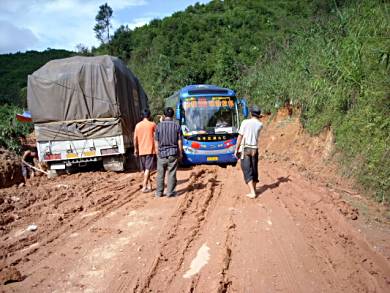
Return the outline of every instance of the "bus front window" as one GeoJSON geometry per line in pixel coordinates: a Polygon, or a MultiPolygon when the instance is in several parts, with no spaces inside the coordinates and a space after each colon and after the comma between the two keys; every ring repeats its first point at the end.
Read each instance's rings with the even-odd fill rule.
{"type": "Polygon", "coordinates": [[[184,114],[185,119],[184,124],[189,133],[195,133],[232,133],[237,132],[238,128],[237,121],[237,114],[235,108],[225,107],[194,107],[185,109],[184,114]]]}

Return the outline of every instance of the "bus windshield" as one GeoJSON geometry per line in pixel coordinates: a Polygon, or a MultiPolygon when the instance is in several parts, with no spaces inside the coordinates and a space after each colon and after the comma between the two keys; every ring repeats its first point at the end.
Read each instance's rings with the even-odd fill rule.
{"type": "Polygon", "coordinates": [[[219,133],[236,133],[238,130],[238,120],[236,107],[233,99],[229,97],[212,97],[210,98],[190,98],[183,102],[184,116],[184,123],[182,123],[182,129],[184,134],[219,133]]]}

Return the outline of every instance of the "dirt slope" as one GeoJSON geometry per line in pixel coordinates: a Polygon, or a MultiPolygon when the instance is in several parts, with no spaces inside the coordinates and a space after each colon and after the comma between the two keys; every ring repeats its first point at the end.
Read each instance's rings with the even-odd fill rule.
{"type": "Polygon", "coordinates": [[[23,178],[21,168],[21,160],[14,153],[1,148],[0,149],[0,188],[8,187],[23,182],[23,178]]]}
{"type": "MultiPolygon", "coordinates": [[[[140,193],[141,178],[135,173],[83,173],[54,179],[34,178],[28,188],[10,188],[0,190],[0,206],[3,218],[10,217],[1,222],[0,252],[2,261],[0,274],[1,290],[5,292],[277,292],[389,292],[390,286],[389,224],[385,223],[370,228],[370,235],[365,232],[362,212],[346,200],[344,190],[352,188],[331,171],[333,182],[328,181],[325,170],[333,170],[330,163],[308,163],[306,167],[296,156],[303,156],[291,145],[286,153],[270,136],[280,136],[279,130],[295,137],[279,141],[286,144],[293,139],[303,139],[295,120],[281,120],[275,124],[270,124],[263,134],[263,154],[260,163],[261,184],[258,189],[260,196],[253,200],[243,196],[246,191],[239,167],[200,166],[179,172],[178,198],[154,198],[152,194],[140,193]],[[29,224],[37,224],[37,231],[26,231],[29,224]],[[324,176],[314,176],[319,169],[324,176]],[[19,282],[8,282],[17,278],[19,282]]],[[[314,156],[323,151],[320,142],[314,152],[301,147],[301,151],[314,156]]]]}

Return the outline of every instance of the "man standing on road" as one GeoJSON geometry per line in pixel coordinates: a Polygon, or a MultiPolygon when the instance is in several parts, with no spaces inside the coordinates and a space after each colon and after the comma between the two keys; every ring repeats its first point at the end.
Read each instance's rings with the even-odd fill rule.
{"type": "Polygon", "coordinates": [[[250,191],[246,196],[252,198],[256,198],[256,185],[259,181],[258,174],[258,141],[261,129],[262,129],[263,125],[260,121],[261,109],[254,105],[251,109],[251,118],[243,121],[239,130],[239,134],[235,151],[235,155],[238,159],[238,154],[240,153],[241,164],[241,168],[243,173],[245,182],[248,186],[250,191]]]}
{"type": "Polygon", "coordinates": [[[164,120],[158,124],[155,134],[155,147],[157,151],[157,181],[156,196],[159,197],[163,195],[165,174],[168,173],[168,181],[167,192],[166,194],[168,197],[177,195],[175,190],[177,181],[176,174],[178,164],[178,160],[181,160],[183,147],[182,146],[182,141],[180,127],[178,124],[173,121],[174,111],[170,106],[164,110],[164,120]]]}
{"type": "Polygon", "coordinates": [[[150,177],[150,172],[155,166],[156,156],[156,152],[154,142],[154,136],[156,128],[156,124],[150,120],[151,115],[150,110],[146,109],[142,112],[143,116],[143,120],[136,125],[134,135],[134,153],[136,157],[139,156],[139,162],[144,173],[143,185],[142,192],[146,193],[151,191],[152,189],[150,177]]]}

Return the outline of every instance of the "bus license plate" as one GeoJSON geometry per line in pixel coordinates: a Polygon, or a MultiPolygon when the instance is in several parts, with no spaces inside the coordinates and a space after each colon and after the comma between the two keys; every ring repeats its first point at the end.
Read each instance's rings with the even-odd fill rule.
{"type": "Polygon", "coordinates": [[[207,161],[218,161],[218,157],[207,157],[207,161]]]}

